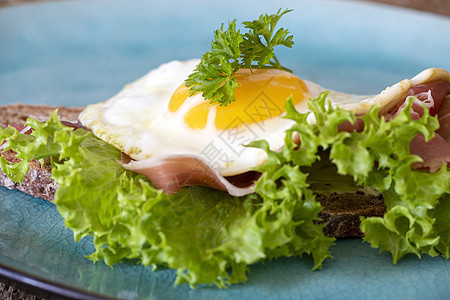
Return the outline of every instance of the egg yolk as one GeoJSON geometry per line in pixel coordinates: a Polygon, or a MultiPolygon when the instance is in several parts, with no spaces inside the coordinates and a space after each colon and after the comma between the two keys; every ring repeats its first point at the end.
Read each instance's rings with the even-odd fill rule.
{"type": "MultiPolygon", "coordinates": [[[[286,71],[275,69],[239,69],[234,75],[239,84],[235,91],[235,101],[226,106],[222,106],[205,101],[189,109],[184,116],[184,120],[187,127],[194,129],[202,129],[206,127],[209,113],[213,107],[216,111],[215,118],[215,127],[218,129],[227,129],[237,127],[244,124],[260,123],[267,119],[280,115],[284,112],[284,106],[287,98],[291,95],[294,105],[304,100],[305,104],[308,97],[308,90],[305,83],[298,77],[286,71]]],[[[189,97],[190,89],[183,83],[174,93],[171,98],[169,104],[169,111],[176,112],[181,106],[193,97],[189,97]]]]}

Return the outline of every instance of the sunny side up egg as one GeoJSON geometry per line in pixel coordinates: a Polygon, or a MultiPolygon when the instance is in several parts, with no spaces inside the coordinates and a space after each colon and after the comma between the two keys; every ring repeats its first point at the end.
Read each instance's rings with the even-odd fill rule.
{"type": "MultiPolygon", "coordinates": [[[[211,104],[198,94],[189,97],[189,89],[184,85],[184,81],[193,71],[200,60],[174,61],[162,65],[141,78],[125,86],[123,90],[105,102],[88,106],[79,117],[82,124],[91,129],[96,136],[113,145],[136,160],[143,160],[160,155],[181,154],[195,155],[200,157],[223,176],[228,176],[244,173],[265,162],[267,158],[266,153],[260,149],[244,147],[253,140],[264,139],[268,141],[272,150],[281,149],[284,145],[284,131],[292,126],[292,121],[282,118],[286,99],[291,95],[297,110],[301,112],[308,112],[307,101],[309,97],[317,97],[324,89],[319,86],[285,71],[272,69],[239,70],[236,75],[239,85],[234,93],[236,101],[226,106],[211,104]]],[[[339,104],[358,103],[362,98],[332,91],[329,98],[339,104]]]]}
{"type": "Polygon", "coordinates": [[[226,106],[211,104],[198,93],[189,97],[189,91],[183,83],[192,72],[200,60],[174,61],[162,65],[141,78],[125,86],[123,90],[105,102],[88,106],[80,116],[81,123],[92,130],[95,135],[118,148],[135,160],[140,161],[160,156],[175,155],[188,155],[198,157],[223,176],[230,176],[244,173],[264,163],[268,157],[262,149],[245,147],[252,141],[262,139],[267,140],[272,150],[280,150],[284,145],[284,132],[293,125],[293,121],[283,118],[286,99],[291,95],[296,109],[302,113],[308,112],[307,99],[318,97],[321,92],[328,91],[328,98],[333,106],[337,106],[363,114],[376,102],[387,108],[392,105],[392,99],[399,98],[411,85],[411,81],[405,80],[387,89],[375,97],[352,95],[329,90],[282,70],[266,69],[240,70],[235,74],[239,83],[235,93],[236,101],[226,106]]]}

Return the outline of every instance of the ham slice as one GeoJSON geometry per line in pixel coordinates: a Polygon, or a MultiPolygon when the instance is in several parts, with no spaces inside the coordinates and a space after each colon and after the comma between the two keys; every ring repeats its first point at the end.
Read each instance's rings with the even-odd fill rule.
{"type": "Polygon", "coordinates": [[[130,160],[126,157],[122,156],[122,166],[126,169],[139,173],[147,177],[157,189],[161,189],[167,193],[176,193],[182,186],[195,185],[205,186],[221,190],[226,191],[233,196],[243,196],[253,193],[254,180],[257,179],[257,173],[253,172],[246,173],[238,177],[234,176],[229,180],[221,175],[210,167],[200,156],[190,155],[168,155],[154,157],[146,160],[136,161],[130,160]]]}
{"type": "MultiPolygon", "coordinates": [[[[435,137],[426,142],[423,135],[419,135],[412,140],[410,146],[410,150],[411,154],[417,155],[422,158],[422,162],[413,163],[412,167],[418,169],[427,169],[431,172],[435,172],[441,168],[443,164],[449,165],[450,161],[450,82],[442,81],[417,85],[410,88],[406,94],[405,98],[397,109],[385,116],[388,121],[394,118],[406,107],[406,100],[408,96],[415,96],[411,109],[411,115],[414,120],[420,119],[424,111],[424,106],[427,108],[432,116],[437,115],[441,127],[435,132],[435,137]]],[[[365,128],[362,119],[356,119],[355,123],[345,122],[338,126],[339,131],[345,131],[349,132],[356,131],[361,131],[365,128]]]]}
{"type": "MultiPolygon", "coordinates": [[[[408,91],[407,95],[416,97],[412,103],[411,112],[412,118],[416,120],[422,117],[423,113],[423,106],[427,107],[432,115],[437,115],[441,127],[435,133],[435,137],[426,142],[423,135],[418,135],[411,141],[410,148],[410,152],[421,157],[423,161],[412,165],[413,168],[427,169],[431,172],[435,172],[441,168],[443,164],[450,165],[450,82],[442,81],[418,85],[413,87],[408,91]]],[[[405,106],[406,98],[404,102],[394,115],[398,115],[405,106]]]]}
{"type": "Polygon", "coordinates": [[[414,168],[427,169],[431,172],[435,172],[441,168],[443,164],[450,165],[450,96],[447,96],[437,112],[440,128],[435,133],[435,137],[426,142],[423,135],[418,135],[411,141],[410,148],[411,153],[419,156],[424,160],[421,162],[415,163],[411,166],[414,168]]]}
{"type": "Polygon", "coordinates": [[[449,143],[450,143],[450,95],[448,95],[442,103],[437,114],[440,125],[440,128],[435,133],[439,135],[449,143]]]}
{"type": "MultiPolygon", "coordinates": [[[[407,96],[415,96],[411,109],[411,115],[414,120],[421,118],[423,114],[423,105],[429,110],[431,116],[435,116],[440,108],[443,101],[446,95],[450,93],[450,82],[438,81],[440,82],[436,82],[425,84],[421,84],[410,88],[407,93],[407,96]]],[[[406,97],[405,100],[399,108],[394,115],[398,115],[406,105],[406,97]]]]}
{"type": "MultiPolygon", "coordinates": [[[[442,81],[436,81],[438,82],[433,82],[425,84],[422,84],[411,87],[408,92],[408,96],[415,96],[424,103],[429,110],[431,115],[433,116],[437,113],[440,108],[442,102],[446,95],[450,93],[450,82],[442,81]]],[[[422,107],[419,109],[423,112],[422,107]]]]}
{"type": "Polygon", "coordinates": [[[438,171],[442,166],[445,162],[448,165],[450,161],[450,143],[444,139],[438,134],[427,142],[425,141],[425,137],[420,134],[415,137],[411,142],[410,147],[410,152],[421,157],[423,161],[421,162],[412,163],[412,167],[418,169],[428,169],[431,173],[438,171]]]}

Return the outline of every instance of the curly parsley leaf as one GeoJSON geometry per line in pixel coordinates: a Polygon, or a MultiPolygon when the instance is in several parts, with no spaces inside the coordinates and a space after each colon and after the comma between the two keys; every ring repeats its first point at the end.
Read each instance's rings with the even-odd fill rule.
{"type": "Polygon", "coordinates": [[[238,69],[245,68],[273,68],[291,71],[280,64],[278,59],[274,53],[274,47],[280,45],[291,48],[294,43],[288,30],[281,28],[275,31],[276,26],[281,17],[292,10],[287,10],[281,11],[281,8],[276,14],[268,15],[269,14],[261,15],[258,20],[242,22],[250,31],[242,35],[240,31],[236,29],[236,19],[229,23],[228,29],[224,31],[223,23],[220,29],[214,31],[214,39],[211,44],[211,50],[207,52],[202,56],[201,61],[192,74],[187,77],[186,86],[190,88],[192,95],[200,91],[205,99],[210,100],[210,104],[217,103],[224,106],[235,101],[234,91],[238,84],[233,76],[238,69]]]}
{"type": "Polygon", "coordinates": [[[257,62],[257,67],[262,68],[268,66],[271,68],[282,69],[292,72],[292,71],[280,65],[280,64],[277,58],[274,54],[274,46],[281,45],[291,48],[294,43],[292,35],[288,36],[289,32],[287,29],[280,28],[274,33],[276,25],[282,16],[293,10],[286,10],[281,13],[281,9],[274,15],[261,15],[258,20],[243,22],[246,28],[250,28],[250,31],[244,35],[244,40],[241,45],[241,50],[244,54],[243,61],[245,67],[250,68],[255,67],[251,62],[257,62]]]}

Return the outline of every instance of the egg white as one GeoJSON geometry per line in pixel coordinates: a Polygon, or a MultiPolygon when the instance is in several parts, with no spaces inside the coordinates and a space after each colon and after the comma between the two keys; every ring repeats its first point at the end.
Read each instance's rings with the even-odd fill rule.
{"type": "MultiPolygon", "coordinates": [[[[143,160],[160,155],[181,154],[198,155],[214,169],[224,176],[236,175],[250,170],[264,163],[268,157],[263,150],[244,146],[252,141],[262,139],[267,140],[272,150],[280,150],[284,145],[284,132],[293,125],[293,121],[278,116],[250,124],[245,124],[238,118],[231,121],[228,129],[217,129],[214,124],[215,110],[212,106],[209,113],[206,127],[202,129],[191,129],[184,124],[184,115],[192,106],[205,101],[200,94],[194,95],[192,101],[186,102],[175,112],[169,112],[168,107],[169,101],[173,93],[188,76],[199,62],[199,60],[190,60],[186,61],[173,61],[162,65],[141,78],[125,86],[123,90],[105,102],[88,106],[81,114],[79,118],[82,124],[91,129],[96,136],[113,145],[136,160],[143,160]]],[[[374,97],[349,94],[328,90],[312,82],[304,80],[312,99],[324,91],[329,91],[328,99],[333,105],[353,110],[358,113],[364,113],[375,103],[390,104],[392,99],[397,98],[408,90],[412,81],[403,81],[374,97]]],[[[308,112],[306,102],[301,102],[296,105],[296,109],[301,112],[308,112]]],[[[254,114],[250,106],[248,113],[254,114]]]]}

